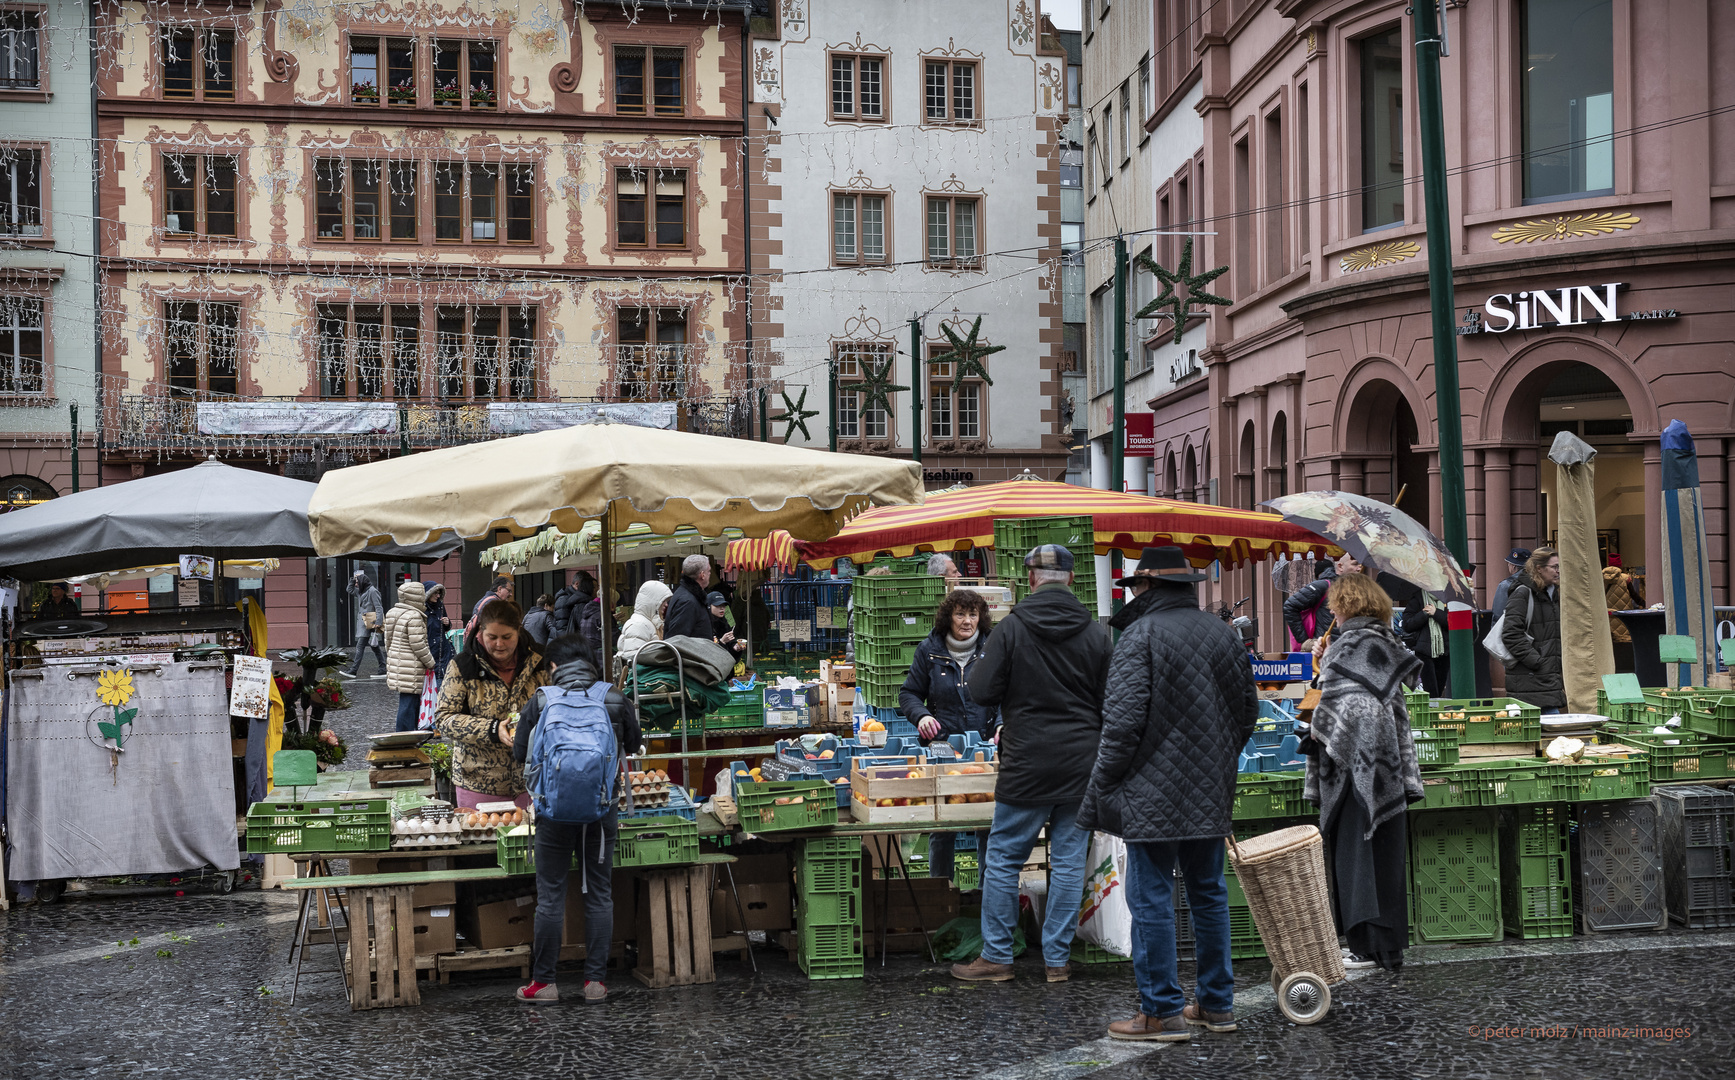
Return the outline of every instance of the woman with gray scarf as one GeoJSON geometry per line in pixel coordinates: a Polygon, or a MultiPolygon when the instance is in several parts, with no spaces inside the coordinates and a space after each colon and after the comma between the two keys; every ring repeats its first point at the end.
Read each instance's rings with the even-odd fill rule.
{"type": "Polygon", "coordinates": [[[1399,968],[1409,935],[1406,808],[1424,796],[1403,692],[1420,680],[1421,663],[1391,630],[1392,598],[1364,574],[1344,574],[1332,584],[1329,603],[1339,629],[1326,650],[1320,677],[1321,698],[1312,715],[1304,795],[1320,807],[1320,828],[1327,844],[1334,920],[1348,947],[1347,967],[1399,968]]]}

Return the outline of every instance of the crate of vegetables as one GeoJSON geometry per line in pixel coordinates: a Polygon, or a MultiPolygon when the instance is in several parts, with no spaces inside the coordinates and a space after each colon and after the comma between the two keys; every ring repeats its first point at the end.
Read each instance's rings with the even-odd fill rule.
{"type": "Polygon", "coordinates": [[[829,827],[837,824],[839,807],[834,784],[822,778],[807,778],[782,781],[745,782],[737,775],[733,788],[742,829],[750,834],[829,827]]]}
{"type": "Polygon", "coordinates": [[[872,823],[910,823],[936,820],[935,804],[938,798],[936,779],[937,768],[922,758],[858,758],[852,759],[851,786],[851,813],[856,821],[872,823]]]}
{"type": "Polygon", "coordinates": [[[937,801],[935,807],[937,820],[978,820],[993,817],[994,795],[999,763],[987,760],[985,753],[978,751],[972,760],[943,760],[934,762],[937,801]]]}

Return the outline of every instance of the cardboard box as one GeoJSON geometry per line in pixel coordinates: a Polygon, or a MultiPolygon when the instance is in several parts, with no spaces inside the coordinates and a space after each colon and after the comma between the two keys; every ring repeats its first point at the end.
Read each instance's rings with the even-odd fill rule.
{"type": "Polygon", "coordinates": [[[532,895],[477,905],[475,911],[474,934],[466,934],[470,944],[482,949],[498,949],[530,944],[533,940],[536,897],[532,895]]]}
{"type": "Polygon", "coordinates": [[[764,715],[765,727],[804,728],[811,725],[811,707],[805,704],[794,707],[782,709],[767,708],[764,715]]]}
{"type": "Polygon", "coordinates": [[[456,920],[453,906],[446,905],[415,909],[413,913],[413,927],[415,935],[415,956],[439,955],[456,951],[456,920]]]}
{"type": "MultiPolygon", "coordinates": [[[[633,935],[634,917],[634,880],[629,874],[616,870],[611,877],[611,896],[614,915],[611,940],[618,943],[630,940],[633,935]]],[[[563,925],[563,945],[583,945],[585,941],[585,895],[580,888],[580,879],[578,873],[571,873],[568,877],[563,925]]]]}
{"type": "Polygon", "coordinates": [[[854,687],[856,680],[855,664],[841,663],[829,660],[822,660],[820,666],[820,677],[823,682],[854,687]]]}
{"type": "Polygon", "coordinates": [[[883,905],[886,913],[885,924],[888,930],[915,929],[923,925],[930,933],[960,914],[960,893],[948,879],[915,878],[909,880],[909,890],[903,880],[878,879],[864,882],[864,926],[874,933],[880,925],[879,911],[883,905]],[[912,904],[910,888],[914,890],[915,900],[912,904]],[[882,901],[882,889],[886,894],[882,901]]]}
{"type": "MultiPolygon", "coordinates": [[[[742,855],[730,866],[736,886],[768,884],[781,884],[787,886],[792,882],[792,868],[789,855],[783,851],[763,854],[742,855]]],[[[717,880],[727,887],[728,875],[719,870],[717,880]]]]}
{"type": "Polygon", "coordinates": [[[745,929],[751,931],[775,931],[791,929],[794,925],[790,886],[786,883],[742,885],[738,883],[737,888],[746,920],[743,928],[741,916],[727,887],[714,889],[712,897],[712,920],[713,934],[737,933],[745,929]]]}

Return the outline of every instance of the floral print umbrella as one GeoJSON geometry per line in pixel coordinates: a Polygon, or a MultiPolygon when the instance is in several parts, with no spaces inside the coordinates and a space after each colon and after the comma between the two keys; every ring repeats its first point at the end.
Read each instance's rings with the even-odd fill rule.
{"type": "Polygon", "coordinates": [[[1284,496],[1261,504],[1279,512],[1286,522],[1310,530],[1353,554],[1372,574],[1383,570],[1436,596],[1474,605],[1473,587],[1455,559],[1436,536],[1410,516],[1388,504],[1361,495],[1335,490],[1322,490],[1284,496]]]}

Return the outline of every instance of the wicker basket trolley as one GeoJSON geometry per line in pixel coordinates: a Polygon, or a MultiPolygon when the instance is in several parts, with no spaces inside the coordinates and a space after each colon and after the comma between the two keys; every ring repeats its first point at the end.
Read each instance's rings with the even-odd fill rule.
{"type": "Polygon", "coordinates": [[[1295,1024],[1313,1024],[1324,1018],[1331,1006],[1330,986],[1345,981],[1346,975],[1329,901],[1322,835],[1314,825],[1290,827],[1242,841],[1227,837],[1228,854],[1273,967],[1272,982],[1280,1011],[1295,1024]]]}

